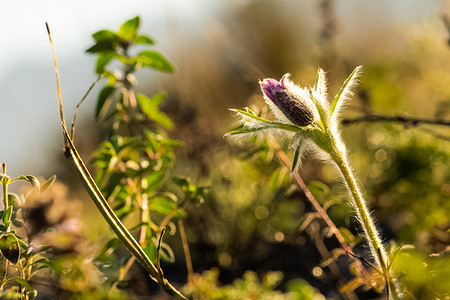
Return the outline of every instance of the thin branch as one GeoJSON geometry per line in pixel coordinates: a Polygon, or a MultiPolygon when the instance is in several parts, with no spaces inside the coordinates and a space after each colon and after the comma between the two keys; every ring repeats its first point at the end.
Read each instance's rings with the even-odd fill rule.
{"type": "Polygon", "coordinates": [[[66,126],[63,109],[60,82],[60,78],[59,73],[57,60],[55,51],[48,22],[45,23],[50,42],[52,51],[54,65],[57,82],[57,92],[59,105],[60,117],[62,126],[64,130],[66,130],[66,126]]]}
{"type": "Polygon", "coordinates": [[[163,228],[161,231],[157,246],[156,255],[156,265],[158,272],[160,281],[164,281],[164,277],[163,272],[161,268],[160,261],[160,255],[161,247],[162,243],[166,228],[163,228]]]}
{"type": "MultiPolygon", "coordinates": [[[[326,212],[321,206],[309,190],[307,186],[298,172],[294,172],[293,176],[297,184],[303,192],[309,202],[310,202],[314,209],[325,222],[332,232],[336,237],[341,246],[346,252],[353,253],[351,248],[345,241],[340,232],[333,222],[329,217],[326,212]]],[[[286,167],[289,168],[291,167],[291,162],[287,156],[284,151],[281,150],[279,145],[274,139],[270,138],[268,140],[272,148],[276,150],[276,154],[286,167]]]]}
{"type": "Polygon", "coordinates": [[[341,124],[347,125],[364,122],[391,122],[404,124],[406,126],[416,126],[421,124],[425,124],[446,126],[450,126],[450,120],[431,119],[410,117],[400,116],[396,115],[394,116],[369,114],[371,115],[366,115],[361,117],[344,119],[341,124]]]}
{"type": "Polygon", "coordinates": [[[178,222],[180,233],[180,237],[181,237],[184,254],[185,256],[186,266],[188,274],[188,283],[192,284],[193,282],[193,275],[194,275],[192,262],[188,243],[184,226],[182,219],[179,219],[178,222]]]}
{"type": "MultiPolygon", "coordinates": [[[[345,241],[339,230],[334,223],[329,217],[326,211],[322,207],[312,194],[298,172],[294,172],[293,176],[297,184],[303,192],[305,196],[319,216],[323,219],[340,244],[348,256],[353,259],[358,256],[354,253],[352,249],[345,241]]],[[[280,147],[276,140],[273,138],[269,137],[268,142],[270,145],[276,152],[277,156],[289,170],[291,166],[291,162],[284,151],[280,147]]],[[[368,277],[367,272],[360,260],[355,260],[355,266],[359,271],[364,279],[368,277]]]]}
{"type": "Polygon", "coordinates": [[[97,84],[102,77],[102,75],[100,75],[91,85],[83,97],[77,105],[75,109],[75,110],[71,127],[71,138],[74,139],[75,125],[77,113],[79,108],[86,98],[95,85],[97,84]]]}
{"type": "Polygon", "coordinates": [[[369,261],[363,257],[357,255],[353,253],[348,252],[347,254],[350,256],[355,258],[363,262],[369,266],[375,271],[381,275],[384,276],[384,274],[373,264],[369,261]]]}
{"type": "MultiPolygon", "coordinates": [[[[308,201],[310,202],[314,209],[318,214],[325,222],[337,239],[341,246],[350,258],[354,258],[355,255],[352,249],[345,241],[339,230],[334,223],[329,217],[326,211],[322,207],[312,194],[298,172],[294,172],[293,176],[297,184],[303,192],[308,201]]],[[[284,151],[281,150],[279,145],[274,138],[268,138],[268,142],[275,151],[277,156],[283,163],[287,168],[291,168],[291,162],[287,156],[284,151]]],[[[367,272],[359,260],[356,260],[358,268],[365,278],[366,277],[365,273],[367,272]]]]}

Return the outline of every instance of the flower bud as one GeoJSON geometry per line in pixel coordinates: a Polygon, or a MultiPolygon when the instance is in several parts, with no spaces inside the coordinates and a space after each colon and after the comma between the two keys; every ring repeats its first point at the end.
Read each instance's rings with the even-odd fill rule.
{"type": "Polygon", "coordinates": [[[260,81],[260,85],[264,93],[275,105],[288,120],[297,125],[302,126],[306,126],[312,123],[314,118],[313,112],[310,109],[301,99],[299,99],[285,87],[283,82],[286,78],[287,74],[282,77],[280,81],[271,78],[260,81]]]}

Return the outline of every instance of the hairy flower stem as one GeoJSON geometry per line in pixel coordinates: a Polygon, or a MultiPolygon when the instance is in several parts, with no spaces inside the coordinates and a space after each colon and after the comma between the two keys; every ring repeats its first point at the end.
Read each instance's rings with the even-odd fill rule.
{"type": "Polygon", "coordinates": [[[388,287],[389,297],[393,299],[401,299],[397,284],[388,267],[390,265],[389,260],[382,243],[378,232],[363,196],[356,180],[348,163],[343,154],[339,153],[338,151],[334,151],[331,155],[334,161],[344,177],[346,184],[352,195],[354,207],[368,241],[372,254],[376,261],[376,265],[380,267],[388,287]]]}

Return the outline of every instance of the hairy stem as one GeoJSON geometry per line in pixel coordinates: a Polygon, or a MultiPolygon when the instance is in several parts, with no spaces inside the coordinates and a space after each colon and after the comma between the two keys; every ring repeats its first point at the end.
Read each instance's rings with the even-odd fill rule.
{"type": "MultiPolygon", "coordinates": [[[[343,154],[337,151],[331,154],[332,158],[341,172],[345,180],[347,186],[352,196],[354,207],[365,234],[368,240],[369,245],[377,266],[381,268],[381,271],[384,275],[386,283],[388,286],[389,297],[396,299],[401,299],[401,298],[396,281],[392,273],[387,267],[390,265],[389,260],[382,243],[378,232],[363,196],[361,190],[349,165],[343,154]]],[[[334,144],[337,144],[334,139],[334,144]]]]}

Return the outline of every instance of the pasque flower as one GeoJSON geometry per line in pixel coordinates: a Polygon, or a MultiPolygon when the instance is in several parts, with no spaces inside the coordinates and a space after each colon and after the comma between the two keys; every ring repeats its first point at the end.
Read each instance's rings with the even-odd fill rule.
{"type": "Polygon", "coordinates": [[[285,74],[279,82],[274,79],[266,79],[259,82],[266,99],[266,102],[272,107],[272,111],[276,112],[277,110],[272,106],[274,105],[281,111],[282,115],[277,115],[280,120],[283,121],[283,116],[296,125],[302,126],[306,126],[312,123],[314,116],[310,105],[308,105],[309,99],[301,99],[301,95],[297,95],[292,91],[288,90],[285,85],[285,81],[288,81],[289,74],[285,74]]]}
{"type": "Polygon", "coordinates": [[[265,79],[259,82],[266,102],[278,121],[272,121],[261,117],[248,107],[244,110],[232,109],[242,120],[242,126],[230,132],[225,136],[246,136],[266,132],[276,134],[282,133],[290,139],[291,145],[295,150],[292,169],[292,173],[300,167],[302,155],[308,150],[321,158],[332,162],[338,168],[351,195],[350,203],[354,208],[363,229],[376,264],[384,275],[390,294],[396,299],[401,298],[401,294],[398,290],[398,286],[390,269],[389,260],[374,223],[373,218],[368,209],[360,188],[347,159],[347,152],[344,144],[341,140],[339,130],[339,114],[343,108],[346,101],[353,95],[352,88],[357,84],[357,80],[362,66],[358,66],[345,81],[331,103],[327,99],[327,85],[324,71],[319,68],[313,88],[303,88],[289,80],[289,74],[284,75],[279,81],[272,79],[265,79]]]}
{"type": "Polygon", "coordinates": [[[352,94],[351,88],[355,85],[361,67],[357,67],[348,78],[331,104],[327,100],[327,93],[325,73],[322,69],[318,70],[316,82],[312,88],[303,88],[293,83],[290,79],[290,74],[285,74],[279,81],[269,78],[259,82],[266,102],[278,121],[271,121],[260,117],[248,107],[244,110],[231,109],[242,118],[243,128],[230,132],[225,136],[245,136],[267,132],[286,135],[291,141],[291,146],[296,149],[292,171],[296,170],[301,164],[301,159],[306,151],[314,152],[321,158],[329,159],[331,154],[337,151],[345,152],[339,138],[338,129],[339,121],[337,117],[344,103],[352,94]]]}

